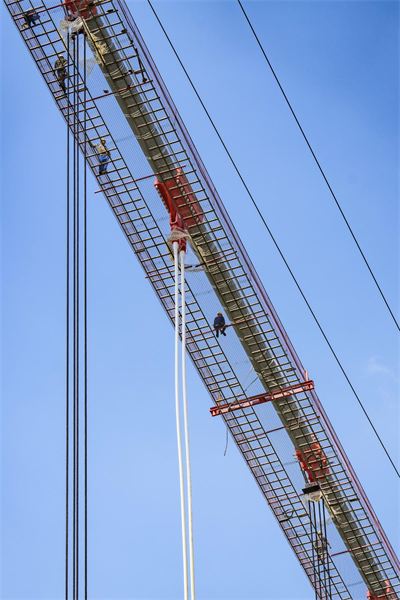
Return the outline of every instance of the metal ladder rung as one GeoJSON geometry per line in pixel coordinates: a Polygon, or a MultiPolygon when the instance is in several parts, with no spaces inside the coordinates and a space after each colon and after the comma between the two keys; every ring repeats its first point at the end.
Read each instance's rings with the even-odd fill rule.
{"type": "MultiPolygon", "coordinates": [[[[32,40],[37,39],[40,37],[45,36],[49,38],[50,34],[54,33],[58,33],[57,29],[48,30],[43,26],[47,23],[53,23],[50,17],[41,21],[34,26],[36,28],[41,25],[43,27],[43,31],[39,33],[35,33],[33,26],[29,27],[19,30],[25,33],[31,32],[33,35],[30,37],[26,37],[27,40],[32,40]]],[[[52,42],[55,43],[59,41],[59,39],[52,42]]],[[[19,19],[21,22],[23,21],[19,19]]]]}
{"type": "MultiPolygon", "coordinates": [[[[59,42],[57,41],[53,42],[49,42],[35,46],[29,46],[29,50],[31,51],[43,49],[45,47],[50,45],[53,46],[59,42]]],[[[57,53],[53,56],[58,55],[58,53],[62,51],[60,50],[61,51],[55,52],[57,53]]],[[[31,37],[33,38],[27,38],[30,39],[36,39],[36,37],[31,37]]]]}
{"type": "MultiPolygon", "coordinates": [[[[10,2],[6,2],[6,6],[9,7],[13,4],[19,4],[20,2],[20,0],[11,0],[10,2]]],[[[10,13],[12,16],[13,17],[17,17],[24,16],[26,11],[25,11],[18,13],[11,13],[11,10],[10,13]]],[[[36,10],[44,9],[47,8],[43,5],[36,7],[33,8],[36,10]]]]}
{"type": "MultiPolygon", "coordinates": [[[[112,209],[114,210],[114,209],[127,206],[127,205],[141,200],[141,198],[138,199],[133,200],[129,200],[127,203],[122,203],[115,205],[111,205],[112,209]]],[[[140,206],[142,207],[135,207],[136,210],[142,210],[146,208],[145,206],[140,206]]]]}
{"type": "Polygon", "coordinates": [[[131,59],[139,57],[138,56],[138,54],[135,54],[128,57],[115,60],[113,64],[114,64],[131,60],[131,59]]]}
{"type": "MultiPolygon", "coordinates": [[[[132,43],[131,43],[126,46],[116,49],[112,51],[103,53],[102,56],[108,56],[116,52],[120,52],[119,53],[132,48],[132,43]]],[[[100,29],[99,30],[100,32],[100,29]]]]}
{"type": "MultiPolygon", "coordinates": [[[[129,221],[123,223],[122,221],[121,224],[125,224],[128,222],[133,223],[139,221],[143,221],[144,217],[145,218],[152,215],[145,215],[147,216],[143,217],[130,218],[129,221]]],[[[130,214],[132,212],[138,212],[134,209],[127,211],[125,209],[125,212],[120,214],[116,214],[117,217],[122,216],[126,214],[130,214]]]]}
{"type": "MultiPolygon", "coordinates": [[[[143,118],[147,116],[151,116],[155,113],[161,111],[165,111],[164,107],[159,108],[155,109],[154,109],[151,111],[141,113],[141,115],[143,118]]],[[[169,119],[169,117],[167,115],[165,118],[164,116],[161,120],[169,119]]],[[[158,122],[158,119],[157,121],[154,122],[158,122]]],[[[131,107],[129,106],[128,106],[129,108],[131,107]]]]}
{"type": "MultiPolygon", "coordinates": [[[[169,141],[165,143],[154,146],[149,148],[149,152],[163,147],[169,146],[176,143],[180,143],[180,139],[176,141],[169,141]]],[[[173,130],[165,132],[163,130],[159,133],[153,135],[146,139],[153,139],[156,137],[161,137],[169,134],[170,133],[177,133],[173,130]]],[[[176,198],[183,197],[182,194],[181,196],[177,196],[176,198]]],[[[173,189],[179,189],[178,187],[176,188],[170,188],[173,189]]]]}
{"type": "MultiPolygon", "coordinates": [[[[149,123],[146,122],[146,123],[136,126],[139,128],[137,129],[144,127],[149,127],[152,125],[154,125],[160,123],[165,120],[168,120],[168,117],[163,117],[163,118],[152,121],[149,123]]],[[[132,117],[135,118],[144,118],[140,115],[139,117],[139,115],[136,117],[132,117]]],[[[128,104],[128,108],[134,107],[129,105],[128,104]]],[[[158,134],[156,135],[162,135],[160,134],[162,133],[158,134]]]]}
{"type": "MultiPolygon", "coordinates": [[[[121,35],[123,35],[123,33],[119,32],[114,32],[114,30],[112,35],[106,36],[102,35],[97,41],[93,43],[100,42],[100,43],[109,41],[110,40],[114,39],[121,35]]],[[[110,25],[108,25],[103,27],[93,30],[92,35],[96,35],[99,32],[103,31],[106,27],[110,28],[110,25]]],[[[109,52],[103,53],[102,56],[106,56],[115,52],[117,53],[121,52],[119,48],[115,48],[115,49],[109,52]]],[[[111,27],[115,27],[120,24],[118,23],[113,24],[115,25],[111,25],[111,27]]],[[[121,25],[122,27],[122,22],[121,25]]]]}
{"type": "MultiPolygon", "coordinates": [[[[147,99],[140,102],[135,102],[135,104],[129,105],[127,105],[127,108],[131,109],[132,108],[137,108],[144,104],[148,104],[152,102],[155,102],[153,101],[158,99],[157,98],[155,99],[147,99]]],[[[134,118],[136,117],[131,117],[134,118]]],[[[140,127],[142,126],[137,126],[140,127]]]]}

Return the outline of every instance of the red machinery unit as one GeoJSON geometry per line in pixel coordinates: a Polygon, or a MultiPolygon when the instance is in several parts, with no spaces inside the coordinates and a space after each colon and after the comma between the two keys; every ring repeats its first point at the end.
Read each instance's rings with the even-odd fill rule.
{"type": "MultiPolygon", "coordinates": [[[[170,216],[171,231],[175,231],[184,233],[191,227],[203,223],[203,216],[201,208],[194,194],[186,177],[181,168],[178,168],[174,177],[163,182],[156,177],[154,184],[170,216]]],[[[179,250],[186,250],[186,240],[183,238],[179,240],[179,250]]]]}
{"type": "Polygon", "coordinates": [[[72,17],[76,18],[81,17],[87,19],[93,16],[97,15],[98,11],[96,7],[93,2],[86,0],[63,0],[63,3],[72,17]]]}
{"type": "Polygon", "coordinates": [[[306,472],[310,482],[314,482],[323,479],[324,475],[329,474],[328,461],[320,445],[317,441],[314,441],[309,448],[302,450],[295,449],[296,455],[300,463],[301,468],[306,472]]]}
{"type": "Polygon", "coordinates": [[[370,600],[397,600],[397,596],[392,587],[389,581],[385,580],[385,592],[381,594],[376,595],[372,594],[367,588],[367,599],[370,600]]]}

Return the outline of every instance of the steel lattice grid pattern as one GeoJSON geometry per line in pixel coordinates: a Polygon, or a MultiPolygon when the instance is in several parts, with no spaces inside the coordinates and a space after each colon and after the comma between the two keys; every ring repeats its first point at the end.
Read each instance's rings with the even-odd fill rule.
{"type": "MultiPolygon", "coordinates": [[[[116,183],[106,183],[106,194],[123,228],[146,270],[152,283],[171,319],[173,318],[172,279],[165,243],[169,230],[167,215],[154,191],[152,180],[145,181],[139,185],[144,195],[140,195],[135,184],[123,185],[117,190],[114,186],[133,178],[128,169],[123,165],[109,170],[116,183]],[[151,213],[156,217],[154,221],[142,197],[151,203],[151,213]],[[138,232],[134,219],[138,219],[143,230],[138,232]],[[127,190],[118,196],[115,192],[122,190],[127,190]]],[[[251,365],[238,340],[230,335],[229,344],[229,363],[225,358],[219,345],[210,331],[210,326],[204,315],[213,315],[220,306],[202,269],[188,274],[188,285],[187,294],[189,309],[188,330],[199,331],[188,345],[189,351],[215,400],[218,395],[228,401],[245,394],[245,383],[241,388],[239,381],[245,381],[251,365]]],[[[248,304],[257,314],[258,331],[264,331],[264,343],[271,337],[280,354],[281,370],[286,367],[292,371],[290,375],[284,377],[284,383],[299,381],[283,347],[279,341],[241,266],[237,253],[220,227],[218,218],[192,168],[192,172],[185,170],[206,215],[210,229],[214,229],[213,236],[220,249],[226,256],[230,253],[229,270],[242,278],[242,289],[252,292],[248,304]]],[[[113,95],[101,100],[103,114],[113,114],[112,125],[112,136],[117,148],[126,147],[121,153],[125,158],[134,155],[127,163],[135,165],[134,177],[140,177],[149,174],[149,168],[137,144],[134,152],[133,136],[124,119],[115,118],[113,113],[121,114],[113,95]]],[[[268,423],[264,429],[278,427],[281,423],[271,405],[253,410],[240,411],[247,422],[247,428],[255,435],[264,435],[261,423],[268,423]],[[256,417],[257,413],[263,414],[259,422],[256,417]],[[253,423],[249,423],[249,412],[253,423]]],[[[254,473],[255,450],[239,439],[245,435],[242,428],[235,423],[231,429],[244,456],[254,473]],[[244,452],[243,445],[248,449],[244,452]]],[[[86,114],[97,137],[110,134],[95,104],[86,114]]],[[[153,109],[162,114],[169,142],[177,140],[173,127],[169,122],[156,95],[152,89],[153,109]]],[[[92,97],[104,94],[104,81],[101,74],[90,79],[89,86],[92,97]]],[[[282,439],[278,444],[280,457],[286,446],[294,451],[285,434],[275,432],[275,438],[279,435],[282,439]]],[[[178,164],[190,162],[178,140],[179,149],[176,158],[178,164]]],[[[46,48],[51,49],[60,40],[54,32],[46,35],[49,41],[46,48]]],[[[251,394],[260,393],[264,390],[257,379],[249,389],[251,394]]],[[[317,419],[311,403],[307,400],[309,428],[311,419],[317,419]]],[[[298,466],[293,460],[290,469],[293,482],[299,474],[298,466]]],[[[46,72],[48,84],[54,78],[50,64],[46,72]]],[[[327,456],[330,449],[332,458],[338,459],[328,442],[325,452],[327,456]]],[[[345,548],[338,535],[339,546],[333,548],[337,553],[345,548]]],[[[123,163],[122,157],[115,157],[113,151],[113,166],[119,161],[123,163]]],[[[57,93],[58,83],[50,84],[52,91],[57,93]]],[[[313,432],[321,442],[321,433],[314,428],[313,432]]],[[[93,158],[89,161],[93,167],[98,162],[93,158]]],[[[113,29],[120,25],[118,19],[114,22],[113,29]]],[[[41,58],[39,50],[34,59],[41,58]]],[[[141,88],[147,90],[150,84],[141,88]]],[[[354,585],[354,577],[349,586],[354,585]]],[[[122,40],[122,46],[128,40],[122,40]]],[[[240,418],[237,412],[235,418],[240,418]]]]}

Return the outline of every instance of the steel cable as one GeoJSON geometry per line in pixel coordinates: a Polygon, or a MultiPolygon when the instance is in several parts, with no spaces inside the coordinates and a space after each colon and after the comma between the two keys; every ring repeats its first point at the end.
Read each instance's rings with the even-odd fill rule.
{"type": "Polygon", "coordinates": [[[323,170],[295,113],[288,99],[276,74],[257,35],[243,6],[240,0],[237,0],[240,7],[261,50],[289,108],[308,147],[321,174],[328,188],[330,193],[333,198],[348,229],[371,276],[389,312],[398,330],[400,331],[400,327],[378,282],[366,258],[354,233],[331,187],[323,170]]]}
{"type": "Polygon", "coordinates": [[[83,163],[84,167],[83,176],[83,258],[84,262],[83,269],[83,278],[84,296],[83,301],[84,323],[84,401],[84,411],[85,461],[84,465],[85,496],[85,512],[84,516],[85,536],[85,570],[84,574],[85,594],[85,600],[87,600],[87,175],[86,152],[86,132],[87,122],[86,99],[86,38],[84,38],[83,53],[83,80],[84,90],[83,94],[84,104],[83,131],[83,163]]]}
{"type": "Polygon", "coordinates": [[[180,58],[175,48],[157,14],[150,0],[147,0],[167,40],[199,101],[209,120],[243,185],[273,242],[302,297],[337,363],[359,404],[385,453],[397,475],[400,479],[400,474],[386,448],[371,420],[342,365],[309,303],[279,246],[264,218],[236,164],[220,134],[216,126],[180,58]]]}
{"type": "MultiPolygon", "coordinates": [[[[77,169],[77,175],[76,186],[77,190],[76,217],[76,599],[78,600],[79,596],[79,450],[80,418],[79,420],[80,402],[80,305],[80,166],[79,143],[79,129],[80,125],[79,112],[79,108],[76,108],[77,116],[77,126],[75,134],[77,169]]],[[[77,105],[79,101],[79,37],[74,38],[76,46],[76,79],[77,85],[76,89],[77,105]]]]}
{"type": "MultiPolygon", "coordinates": [[[[73,464],[72,475],[72,594],[73,600],[79,600],[80,530],[81,526],[80,521],[80,462],[84,463],[84,593],[87,600],[87,178],[86,155],[86,110],[81,123],[78,105],[80,98],[79,86],[80,82],[79,63],[79,38],[73,35],[72,60],[73,72],[72,76],[73,98],[72,112],[68,112],[67,163],[67,359],[66,376],[67,380],[66,435],[66,536],[65,596],[68,600],[69,588],[69,556],[71,551],[69,545],[69,452],[71,432],[69,427],[71,394],[70,379],[72,386],[72,460],[73,464]],[[84,460],[80,459],[80,414],[82,410],[80,399],[82,389],[84,394],[84,460]],[[83,190],[81,190],[80,141],[82,124],[84,136],[83,190]],[[72,154],[73,160],[72,174],[73,206],[70,201],[71,175],[70,159],[71,155],[69,126],[72,126],[73,144],[72,154]],[[81,252],[83,252],[83,293],[81,289],[81,252]],[[80,309],[83,300],[83,326],[80,319],[80,309]],[[73,336],[72,353],[70,346],[70,332],[73,336]],[[71,291],[70,278],[71,274],[71,260],[73,282],[71,291]],[[81,212],[83,216],[83,234],[81,230],[81,212]],[[82,385],[81,364],[84,371],[82,385]],[[83,250],[79,247],[83,239],[83,250]],[[72,310],[70,297],[72,292],[72,310]]],[[[66,90],[67,102],[71,107],[69,82],[68,78],[66,90]]],[[[84,72],[84,94],[86,100],[86,66],[84,72]]],[[[70,54],[68,33],[68,70],[70,54]]],[[[86,61],[86,48],[84,44],[84,61],[86,61]]]]}
{"type": "MultiPolygon", "coordinates": [[[[70,148],[69,109],[67,115],[67,178],[66,221],[66,255],[66,344],[66,495],[65,508],[66,512],[65,521],[65,600],[68,600],[68,576],[69,566],[68,562],[69,554],[69,434],[69,339],[69,332],[70,326],[69,321],[70,305],[69,301],[70,291],[70,266],[69,262],[70,254],[70,224],[69,220],[70,214],[70,148]]],[[[69,71],[69,60],[70,56],[69,39],[69,31],[67,37],[67,74],[69,71]]],[[[67,77],[66,95],[68,100],[69,94],[69,78],[67,77]]]]}
{"type": "MultiPolygon", "coordinates": [[[[72,554],[73,562],[72,574],[73,600],[76,600],[76,142],[75,138],[76,134],[76,111],[74,107],[73,114],[73,550],[72,554]]],[[[73,63],[74,67],[73,78],[73,99],[75,108],[77,101],[76,86],[77,80],[75,63],[76,59],[75,50],[75,45],[73,42],[73,63]]]]}

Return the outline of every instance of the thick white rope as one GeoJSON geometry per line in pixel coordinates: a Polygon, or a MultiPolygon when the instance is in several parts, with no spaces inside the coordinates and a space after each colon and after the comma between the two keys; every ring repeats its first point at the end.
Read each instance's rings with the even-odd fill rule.
{"type": "Polygon", "coordinates": [[[184,600],[188,600],[188,575],[187,552],[186,527],[185,504],[184,483],[182,447],[180,423],[179,388],[179,267],[178,242],[174,242],[173,247],[174,251],[175,273],[175,398],[176,414],[177,436],[179,464],[180,491],[181,507],[182,534],[183,554],[184,584],[184,600]]]}
{"type": "Polygon", "coordinates": [[[191,476],[190,459],[189,434],[187,396],[186,373],[186,316],[185,293],[185,251],[180,251],[181,263],[181,276],[182,330],[182,381],[183,397],[184,419],[186,462],[187,495],[188,503],[189,537],[190,578],[191,600],[195,600],[195,587],[194,564],[193,533],[192,502],[191,476]]]}

